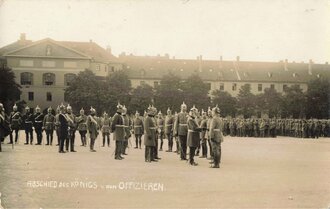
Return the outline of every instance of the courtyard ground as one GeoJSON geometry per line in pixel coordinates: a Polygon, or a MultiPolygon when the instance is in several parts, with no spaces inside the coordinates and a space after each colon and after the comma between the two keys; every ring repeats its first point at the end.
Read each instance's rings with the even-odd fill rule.
{"type": "MultiPolygon", "coordinates": [[[[199,165],[195,167],[190,166],[187,162],[179,160],[179,155],[163,151],[159,154],[162,159],[157,163],[144,163],[144,150],[129,148],[127,157],[121,161],[113,160],[114,142],[111,140],[111,147],[100,147],[100,136],[96,144],[96,153],[89,152],[88,148],[80,146],[79,135],[76,141],[76,153],[59,154],[56,146],[23,145],[24,141],[23,131],[20,135],[20,142],[13,150],[11,145],[3,144],[3,151],[0,155],[0,189],[3,208],[330,208],[330,138],[314,139],[300,139],[284,137],[279,137],[275,139],[267,138],[249,138],[227,137],[222,145],[222,161],[220,169],[210,169],[207,159],[195,158],[199,165]]],[[[165,140],[165,150],[167,149],[167,140],[165,140]]]]}

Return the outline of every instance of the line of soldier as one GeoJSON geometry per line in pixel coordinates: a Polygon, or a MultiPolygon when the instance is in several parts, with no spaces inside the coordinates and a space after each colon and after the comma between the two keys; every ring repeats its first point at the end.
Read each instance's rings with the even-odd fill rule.
{"type": "Polygon", "coordinates": [[[268,137],[285,136],[301,138],[309,138],[330,137],[330,120],[308,119],[310,120],[300,119],[252,119],[230,118],[232,119],[223,118],[223,131],[224,135],[236,136],[241,137],[268,137]]]}

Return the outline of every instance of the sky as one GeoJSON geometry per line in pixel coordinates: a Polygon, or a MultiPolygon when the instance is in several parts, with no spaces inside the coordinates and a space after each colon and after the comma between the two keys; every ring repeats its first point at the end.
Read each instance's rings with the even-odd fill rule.
{"type": "Polygon", "coordinates": [[[197,56],[202,55],[203,59],[214,59],[233,60],[239,55],[241,61],[277,61],[287,59],[291,62],[307,62],[311,59],[316,63],[330,62],[330,0],[188,0],[95,0],[42,0],[0,0],[0,48],[19,39],[20,33],[26,33],[27,39],[35,41],[46,38],[62,41],[87,41],[92,40],[103,47],[110,46],[114,55],[118,56],[121,53],[152,56],[168,54],[173,58],[196,59],[197,56]]]}

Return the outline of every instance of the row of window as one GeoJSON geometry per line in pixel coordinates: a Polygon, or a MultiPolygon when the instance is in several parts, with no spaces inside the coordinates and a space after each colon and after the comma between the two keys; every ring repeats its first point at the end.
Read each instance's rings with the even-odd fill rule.
{"type": "MultiPolygon", "coordinates": [[[[34,84],[33,73],[28,72],[24,72],[20,74],[20,84],[23,85],[32,85],[34,84]]],[[[43,76],[43,85],[51,86],[56,84],[56,77],[54,73],[44,73],[43,76]]],[[[76,75],[72,73],[68,73],[64,75],[64,81],[65,85],[69,86],[71,82],[75,79],[76,75]]]]}
{"type": "MultiPolygon", "coordinates": [[[[28,101],[34,101],[34,92],[28,92],[28,101]]],[[[46,95],[46,101],[47,101],[51,102],[52,100],[52,93],[51,92],[47,92],[46,95]]]]}

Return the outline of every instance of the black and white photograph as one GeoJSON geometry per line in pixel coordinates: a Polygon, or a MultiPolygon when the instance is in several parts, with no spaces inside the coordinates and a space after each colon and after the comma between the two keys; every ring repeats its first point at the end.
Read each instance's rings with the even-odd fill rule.
{"type": "Polygon", "coordinates": [[[0,0],[0,209],[115,208],[208,208],[261,209],[266,208],[289,209],[330,209],[330,0],[60,0],[0,0]]]}

